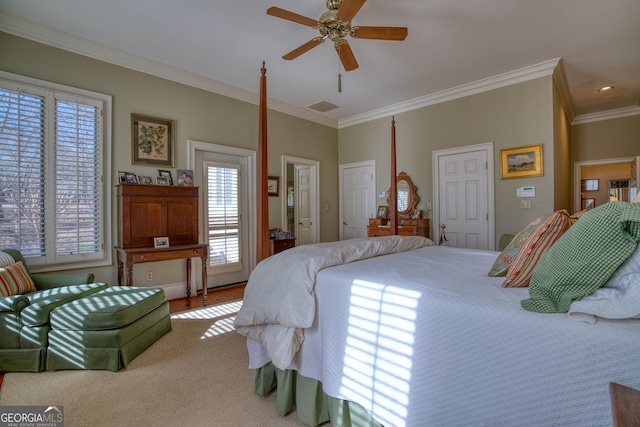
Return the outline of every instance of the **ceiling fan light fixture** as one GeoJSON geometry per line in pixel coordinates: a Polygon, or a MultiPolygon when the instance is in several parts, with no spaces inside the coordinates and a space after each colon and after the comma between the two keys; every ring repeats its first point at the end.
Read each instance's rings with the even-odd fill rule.
{"type": "Polygon", "coordinates": [[[337,9],[341,6],[342,2],[342,0],[327,0],[326,3],[326,7],[331,11],[337,11],[337,9]]]}

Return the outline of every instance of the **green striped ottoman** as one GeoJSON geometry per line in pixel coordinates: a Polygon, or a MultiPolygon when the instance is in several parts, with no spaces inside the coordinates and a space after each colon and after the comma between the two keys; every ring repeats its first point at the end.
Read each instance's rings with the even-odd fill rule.
{"type": "Polygon", "coordinates": [[[109,288],[89,296],[64,304],[51,312],[49,338],[46,366],[46,370],[79,369],[103,369],[116,371],[124,367],[157,340],[171,330],[169,307],[164,291],[159,288],[135,287],[118,287],[109,288]]]}

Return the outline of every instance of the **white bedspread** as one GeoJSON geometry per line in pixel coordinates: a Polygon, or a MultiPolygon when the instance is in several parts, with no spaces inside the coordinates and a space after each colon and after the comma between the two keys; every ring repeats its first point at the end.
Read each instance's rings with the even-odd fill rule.
{"type": "MultiPolygon", "coordinates": [[[[611,426],[608,382],[615,382],[640,389],[640,320],[600,320],[594,325],[572,321],[563,313],[545,314],[525,311],[519,302],[529,296],[526,288],[501,288],[502,279],[486,276],[498,253],[432,246],[408,252],[389,255],[325,269],[318,273],[316,282],[317,318],[305,332],[304,343],[289,367],[308,377],[321,381],[327,395],[359,403],[385,426],[611,426]]],[[[269,356],[259,342],[248,339],[250,368],[258,368],[270,361],[269,356]]]]}
{"type": "Polygon", "coordinates": [[[304,337],[302,329],[310,327],[315,317],[316,309],[314,287],[317,273],[324,268],[345,264],[381,255],[402,252],[435,244],[429,239],[417,236],[390,236],[388,237],[365,238],[296,247],[267,258],[257,265],[251,274],[245,289],[243,304],[234,321],[234,326],[239,333],[262,343],[275,366],[284,369],[291,363],[294,355],[299,349],[304,337]]]}

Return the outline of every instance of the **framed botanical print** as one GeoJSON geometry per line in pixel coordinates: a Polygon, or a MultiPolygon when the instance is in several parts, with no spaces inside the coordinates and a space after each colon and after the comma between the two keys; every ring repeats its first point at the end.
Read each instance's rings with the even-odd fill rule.
{"type": "Polygon", "coordinates": [[[135,165],[161,165],[173,167],[174,163],[174,121],[165,119],[135,114],[131,114],[132,130],[132,163],[135,165]]]}

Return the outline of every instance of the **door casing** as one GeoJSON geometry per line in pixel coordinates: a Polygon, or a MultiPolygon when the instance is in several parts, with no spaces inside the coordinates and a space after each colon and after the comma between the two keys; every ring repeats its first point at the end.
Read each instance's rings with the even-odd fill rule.
{"type": "Polygon", "coordinates": [[[494,167],[493,142],[477,144],[466,146],[432,151],[433,189],[433,195],[434,205],[432,211],[432,228],[431,232],[432,240],[438,243],[440,235],[440,178],[443,171],[440,171],[439,164],[439,157],[466,153],[473,151],[486,151],[487,165],[487,204],[488,230],[487,241],[489,249],[495,248],[495,218],[494,185],[494,167]]]}
{"type": "Polygon", "coordinates": [[[311,178],[313,182],[310,196],[311,214],[311,223],[309,233],[315,241],[310,243],[315,243],[319,241],[320,232],[319,209],[319,195],[320,191],[319,186],[319,161],[314,160],[282,155],[281,160],[281,176],[279,193],[281,194],[281,229],[287,231],[287,201],[286,193],[287,185],[286,186],[288,165],[306,166],[310,168],[311,178]]]}

